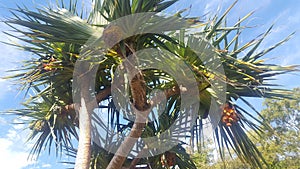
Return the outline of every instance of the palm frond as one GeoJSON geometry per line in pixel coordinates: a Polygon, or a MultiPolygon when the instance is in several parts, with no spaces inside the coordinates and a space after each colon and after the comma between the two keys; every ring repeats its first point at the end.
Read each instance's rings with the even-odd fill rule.
{"type": "MultiPolygon", "coordinates": [[[[246,99],[246,97],[257,97],[276,98],[289,97],[290,91],[282,89],[277,85],[271,83],[270,79],[278,75],[296,70],[298,66],[282,66],[265,63],[262,58],[271,51],[290,39],[293,34],[272,46],[260,51],[260,46],[270,33],[273,25],[264,33],[241,45],[239,39],[244,29],[252,29],[248,26],[243,24],[254,12],[248,13],[231,26],[227,24],[226,19],[237,0],[220,16],[216,15],[209,21],[199,23],[197,18],[181,17],[183,10],[171,16],[157,14],[178,1],[176,0],[93,0],[93,6],[91,12],[85,15],[76,0],[72,0],[67,4],[60,0],[56,8],[38,9],[34,11],[19,7],[11,12],[14,17],[4,22],[14,30],[5,33],[22,41],[27,45],[12,43],[12,45],[34,54],[35,58],[27,60],[24,64],[22,70],[15,75],[9,77],[17,80],[26,91],[34,90],[35,94],[24,102],[24,109],[16,110],[10,112],[22,116],[31,117],[29,128],[33,131],[28,140],[37,139],[31,153],[38,154],[46,147],[50,150],[52,146],[61,151],[66,147],[71,147],[68,152],[76,154],[76,150],[72,149],[72,139],[77,137],[77,118],[74,110],[68,111],[64,107],[73,103],[72,88],[74,65],[81,52],[89,59],[94,55],[103,54],[104,58],[91,60],[90,65],[99,67],[96,73],[95,94],[111,87],[118,66],[122,64],[122,59],[139,50],[154,48],[169,54],[165,55],[158,53],[167,63],[156,63],[163,68],[167,64],[172,71],[185,77],[187,72],[192,72],[199,91],[200,103],[196,125],[192,130],[191,135],[182,134],[178,136],[185,139],[190,137],[192,143],[198,147],[203,140],[204,120],[210,119],[216,126],[215,137],[222,159],[225,159],[225,150],[233,149],[235,154],[243,161],[250,163],[253,167],[262,168],[267,165],[262,156],[247,134],[247,130],[253,130],[258,136],[263,132],[263,128],[270,127],[262,117],[246,99]],[[104,37],[116,34],[115,30],[109,31],[111,27],[110,23],[124,34],[113,44],[102,44],[97,41],[88,46],[86,44],[97,33],[103,33],[104,37]],[[235,104],[236,99],[243,102],[251,109],[251,113],[245,108],[235,104]],[[204,28],[189,36],[195,25],[204,28]],[[181,70],[177,69],[182,60],[187,66],[181,70]],[[232,112],[225,112],[226,105],[230,105],[232,112]],[[125,23],[122,17],[129,18],[125,23]],[[110,46],[109,51],[105,45],[110,46]],[[212,105],[216,106],[210,110],[212,105]]],[[[93,144],[97,141],[112,146],[120,145],[122,140],[115,139],[114,132],[126,135],[133,125],[130,115],[125,113],[130,106],[130,102],[124,103],[115,101],[109,93],[99,105],[99,109],[106,111],[108,120],[106,125],[95,113],[92,120],[103,129],[112,129],[111,138],[95,133],[99,140],[95,139],[93,144]],[[119,105],[127,105],[125,109],[117,110],[119,105]]],[[[181,96],[176,92],[166,98],[166,105],[158,108],[164,110],[160,116],[155,111],[151,111],[152,121],[147,123],[141,137],[158,136],[169,129],[182,112],[180,108],[181,96]]],[[[141,71],[147,85],[146,94],[150,100],[152,90],[168,90],[179,87],[177,81],[167,72],[157,69],[147,69],[141,71]]],[[[106,150],[93,145],[92,167],[105,167],[111,156],[106,150]]],[[[180,168],[195,168],[193,162],[185,151],[182,145],[178,145],[171,150],[176,154],[177,164],[180,168]]],[[[162,167],[159,155],[144,160],[144,162],[152,162],[157,168],[162,167]]],[[[142,55],[139,59],[147,64],[156,56],[152,53],[142,55]]],[[[191,105],[195,103],[196,98],[190,98],[186,103],[191,105]]],[[[141,144],[134,152],[144,149],[141,144]]],[[[123,95],[122,90],[116,90],[117,94],[123,95]]],[[[127,96],[132,100],[132,93],[127,96]]],[[[190,78],[185,82],[193,82],[190,78]]],[[[184,126],[181,130],[187,130],[184,126]]],[[[148,147],[154,146],[149,143],[148,147]]]]}
{"type": "MultiPolygon", "coordinates": [[[[53,143],[57,154],[63,150],[63,146],[67,146],[69,147],[73,145],[73,139],[78,139],[77,130],[76,128],[78,124],[76,117],[75,111],[73,112],[67,110],[62,108],[64,106],[64,102],[49,94],[44,94],[40,97],[32,98],[28,100],[23,104],[24,108],[23,109],[15,110],[8,111],[7,113],[16,115],[20,117],[29,117],[29,122],[28,126],[32,133],[28,137],[28,141],[34,140],[35,142],[31,151],[30,154],[34,157],[33,155],[37,155],[37,158],[41,152],[48,147],[49,154],[52,148],[53,143]]],[[[42,93],[36,86],[35,88],[37,93],[42,93]]]]}

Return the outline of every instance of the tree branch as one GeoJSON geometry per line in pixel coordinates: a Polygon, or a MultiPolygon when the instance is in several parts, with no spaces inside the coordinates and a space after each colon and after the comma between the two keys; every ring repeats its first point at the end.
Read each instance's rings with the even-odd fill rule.
{"type": "MultiPolygon", "coordinates": [[[[96,99],[97,103],[101,103],[100,102],[111,94],[111,87],[106,87],[105,89],[100,92],[96,95],[96,99]]],[[[72,111],[75,111],[75,104],[73,103],[68,105],[67,105],[63,107],[63,111],[67,111],[65,112],[68,113],[72,111]]]]}
{"type": "Polygon", "coordinates": [[[130,82],[130,87],[133,101],[133,105],[134,113],[136,117],[135,121],[129,134],[124,140],[121,144],[114,156],[107,167],[107,169],[121,169],[127,157],[127,156],[132,149],[138,139],[142,134],[144,127],[145,127],[147,118],[150,111],[148,110],[150,107],[149,103],[147,102],[146,83],[143,76],[142,72],[138,70],[130,63],[129,63],[125,61],[124,63],[124,67],[125,67],[129,76],[130,82]]]}

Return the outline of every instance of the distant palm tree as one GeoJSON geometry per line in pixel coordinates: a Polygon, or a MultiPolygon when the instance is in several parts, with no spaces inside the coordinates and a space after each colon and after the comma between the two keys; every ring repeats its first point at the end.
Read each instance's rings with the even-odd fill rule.
{"type": "MultiPolygon", "coordinates": [[[[266,83],[276,75],[296,70],[293,66],[286,67],[264,63],[261,57],[289,39],[289,37],[269,48],[257,51],[260,44],[270,32],[272,27],[267,32],[242,45],[239,40],[242,30],[247,27],[241,24],[253,14],[251,12],[233,25],[226,25],[227,15],[236,2],[231,6],[220,16],[216,15],[207,21],[201,21],[197,18],[190,18],[181,16],[186,10],[179,11],[172,16],[153,15],[154,20],[149,19],[154,30],[161,30],[161,33],[149,33],[141,34],[118,40],[121,28],[109,25],[114,21],[128,15],[149,12],[160,13],[173,4],[178,0],[93,0],[92,10],[86,14],[81,6],[75,1],[70,0],[69,6],[62,2],[54,8],[47,8],[32,10],[20,7],[11,11],[14,17],[5,21],[14,31],[5,33],[23,41],[28,44],[10,44],[34,54],[33,58],[28,57],[23,66],[12,78],[22,85],[24,91],[31,93],[23,103],[24,108],[10,111],[19,116],[31,117],[28,124],[32,132],[28,140],[37,139],[32,150],[32,154],[39,154],[46,146],[50,151],[53,144],[58,151],[65,151],[71,156],[76,156],[75,168],[81,169],[92,168],[105,168],[118,169],[122,167],[133,167],[140,163],[148,164],[153,168],[167,168],[176,165],[182,168],[197,168],[181,143],[177,145],[167,152],[147,158],[141,158],[128,159],[118,154],[114,155],[99,146],[91,138],[92,113],[88,91],[93,90],[99,109],[107,112],[109,124],[106,128],[113,128],[116,132],[136,138],[156,137],[167,130],[180,115],[181,111],[181,89],[176,80],[163,70],[155,69],[146,69],[139,72],[129,84],[130,88],[130,100],[127,105],[131,102],[138,111],[146,111],[150,105],[149,100],[151,91],[157,89],[164,91],[166,98],[166,104],[161,115],[152,122],[142,121],[131,121],[118,110],[118,103],[112,99],[112,72],[116,72],[118,66],[123,65],[127,71],[132,69],[125,59],[141,50],[152,48],[172,53],[177,60],[181,60],[188,66],[188,70],[178,70],[179,73],[192,72],[197,83],[200,108],[197,112],[195,125],[189,134],[182,136],[184,138],[190,137],[190,141],[200,152],[203,141],[203,123],[210,115],[210,121],[216,121],[217,125],[214,133],[219,150],[221,158],[225,160],[225,149],[233,149],[235,153],[242,161],[250,164],[254,167],[263,168],[266,164],[261,154],[246,134],[246,130],[253,130],[258,133],[263,132],[262,128],[268,126],[264,121],[256,118],[259,114],[251,103],[247,102],[245,97],[260,97],[275,98],[288,97],[289,91],[274,88],[274,84],[266,83]],[[110,50],[102,50],[96,51],[106,56],[101,60],[88,60],[87,70],[92,70],[96,72],[94,88],[85,83],[89,78],[85,76],[85,72],[74,72],[75,64],[86,50],[87,59],[94,54],[86,45],[97,33],[102,32],[103,43],[93,43],[93,47],[101,49],[110,46],[110,50]],[[211,65],[213,58],[203,61],[193,49],[204,52],[211,43],[212,57],[218,57],[221,65],[211,65]],[[223,101],[218,95],[216,82],[224,83],[227,90],[223,91],[226,97],[223,101]],[[73,87],[75,94],[79,95],[80,105],[75,104],[72,94],[72,84],[79,81],[80,91],[73,87]],[[235,104],[235,100],[240,100],[250,107],[256,115],[239,105],[235,104]],[[213,100],[220,106],[214,111],[209,111],[213,100]],[[213,66],[224,68],[224,74],[212,70],[213,66]],[[79,139],[78,149],[71,146],[79,139]],[[112,38],[116,38],[117,44],[109,44],[112,38]],[[75,73],[79,79],[73,79],[75,73]],[[81,107],[76,114],[77,106],[81,107]],[[191,35],[187,32],[193,30],[191,35]],[[79,128],[79,137],[77,133],[79,128]]],[[[165,66],[177,71],[177,64],[170,60],[165,66]]],[[[126,145],[126,137],[124,142],[120,144],[132,150],[133,146],[126,145]]],[[[187,101],[194,105],[194,97],[187,101]]],[[[134,112],[136,119],[142,115],[134,112]]],[[[119,142],[108,142],[116,146],[119,142]]],[[[130,25],[129,29],[137,27],[130,25]]]]}

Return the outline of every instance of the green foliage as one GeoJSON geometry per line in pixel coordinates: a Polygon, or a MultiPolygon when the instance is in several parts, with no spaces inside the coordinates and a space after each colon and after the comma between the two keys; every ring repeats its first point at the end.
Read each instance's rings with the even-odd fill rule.
{"type": "Polygon", "coordinates": [[[300,139],[299,135],[300,129],[300,88],[294,88],[292,96],[291,94],[292,99],[281,99],[283,100],[266,99],[264,103],[266,107],[262,112],[262,115],[269,123],[272,126],[273,130],[265,130],[262,136],[258,141],[260,142],[259,147],[260,150],[265,157],[269,164],[274,168],[298,168],[300,165],[300,139]]]}
{"type": "MultiPolygon", "coordinates": [[[[203,146],[201,147],[202,149],[198,152],[191,153],[192,159],[194,162],[196,167],[198,168],[202,168],[206,169],[209,168],[212,161],[213,155],[212,153],[213,149],[211,148],[207,148],[203,146]]],[[[207,141],[205,144],[207,145],[211,143],[207,141]]]]}
{"type": "MultiPolygon", "coordinates": [[[[201,23],[194,18],[182,17],[184,10],[169,16],[153,15],[152,19],[144,21],[133,21],[138,23],[135,29],[148,25],[151,29],[158,30],[165,34],[153,34],[147,33],[123,39],[108,50],[97,50],[97,52],[105,51],[105,59],[90,62],[91,67],[99,66],[96,76],[95,96],[111,87],[112,76],[118,65],[122,64],[122,58],[126,57],[136,51],[149,48],[156,48],[161,51],[166,50],[175,55],[174,59],[169,59],[167,63],[162,63],[176,70],[178,61],[184,61],[188,66],[188,70],[179,70],[183,74],[188,71],[192,71],[198,85],[201,108],[198,113],[197,122],[191,133],[191,140],[196,140],[193,146],[199,146],[203,138],[203,120],[208,118],[208,110],[211,104],[211,100],[224,101],[234,107],[239,120],[229,127],[220,121],[215,132],[216,141],[221,157],[225,162],[224,151],[233,149],[238,158],[256,168],[261,168],[270,161],[264,161],[264,156],[246,133],[251,129],[261,137],[270,125],[264,120],[256,117],[260,115],[244,97],[289,98],[291,93],[287,90],[279,89],[273,84],[267,82],[276,75],[296,70],[295,66],[283,66],[264,63],[261,58],[290,38],[289,36],[273,46],[260,51],[258,47],[271,31],[272,27],[260,36],[244,44],[240,44],[239,38],[246,27],[241,25],[252,15],[252,11],[234,24],[229,26],[225,23],[227,16],[237,1],[221,15],[216,15],[205,23],[201,23]],[[218,89],[213,85],[216,80],[227,84],[226,95],[226,101],[218,97],[218,89]],[[193,49],[198,49],[204,52],[209,47],[212,51],[211,57],[204,62],[193,49]],[[234,104],[238,98],[254,111],[250,112],[244,108],[234,104]],[[193,30],[193,25],[203,28],[190,35],[186,32],[193,30]],[[226,77],[220,72],[212,71],[216,67],[223,67],[226,77]],[[213,65],[214,60],[217,56],[222,62],[218,65],[213,65]],[[212,46],[206,46],[207,42],[211,42],[212,46]]],[[[94,5],[88,16],[82,15],[83,10],[78,8],[76,1],[70,1],[69,6],[62,3],[55,8],[45,8],[34,11],[21,7],[11,11],[14,17],[4,22],[14,30],[6,33],[24,42],[27,44],[11,44],[33,54],[35,58],[28,58],[20,70],[14,75],[10,77],[22,85],[24,91],[34,90],[33,97],[27,96],[24,102],[25,109],[10,111],[20,116],[30,117],[28,124],[33,133],[28,139],[38,139],[31,153],[39,154],[44,146],[51,149],[52,142],[63,151],[63,147],[69,147],[71,143],[71,137],[77,138],[78,118],[73,110],[66,108],[73,104],[72,89],[74,65],[89,39],[98,38],[93,35],[103,32],[103,36],[109,34],[104,28],[112,21],[130,14],[146,12],[162,12],[178,0],[93,0],[94,5]]],[[[157,136],[170,127],[180,112],[180,95],[176,93],[167,98],[165,110],[159,118],[155,119],[153,123],[147,123],[142,137],[157,136]]],[[[118,111],[110,93],[105,97],[98,100],[99,108],[107,112],[110,126],[123,134],[127,134],[133,124],[118,111]]],[[[153,89],[167,90],[178,88],[177,82],[164,71],[153,69],[148,69],[142,71],[147,87],[147,97],[153,89]]],[[[176,155],[176,164],[182,168],[197,168],[181,144],[171,149],[176,155]]],[[[107,163],[110,156],[100,148],[93,147],[92,167],[96,168],[107,163]]],[[[142,159],[141,162],[150,162],[154,168],[162,167],[160,160],[160,155],[142,159]]],[[[267,120],[275,118],[282,119],[290,118],[272,113],[267,115],[267,120]]],[[[205,162],[197,163],[198,167],[207,162],[207,157],[199,154],[194,158],[201,158],[205,162]]],[[[219,111],[209,112],[211,117],[218,117],[223,111],[221,107],[219,111]]],[[[282,103],[281,107],[275,109],[291,109],[293,104],[282,103]]],[[[95,43],[95,49],[103,49],[104,45],[95,43]]],[[[269,122],[273,125],[282,126],[280,121],[269,122]]],[[[132,25],[124,25],[130,31],[132,25]]],[[[94,53],[87,53],[91,59],[94,53]]],[[[193,104],[194,97],[188,103],[193,104]]],[[[287,129],[280,129],[282,134],[287,129]]],[[[220,118],[212,119],[219,122],[220,118]]],[[[293,133],[293,129],[288,131],[293,133]]]]}
{"type": "MultiPolygon", "coordinates": [[[[256,132],[251,131],[247,133],[256,145],[270,168],[278,169],[285,168],[298,169],[300,165],[300,139],[299,135],[300,123],[300,88],[294,88],[293,91],[293,95],[289,96],[293,99],[265,99],[264,106],[266,107],[262,110],[261,115],[272,127],[272,129],[266,128],[258,136],[256,132]]],[[[210,165],[207,162],[207,156],[211,153],[212,149],[193,154],[193,159],[195,163],[198,168],[213,168],[220,169],[225,168],[234,169],[234,168],[238,169],[243,168],[247,169],[252,167],[249,165],[242,163],[241,160],[236,157],[232,159],[225,156],[226,160],[217,162],[210,165]]],[[[268,168],[265,165],[264,168],[268,168]]]]}

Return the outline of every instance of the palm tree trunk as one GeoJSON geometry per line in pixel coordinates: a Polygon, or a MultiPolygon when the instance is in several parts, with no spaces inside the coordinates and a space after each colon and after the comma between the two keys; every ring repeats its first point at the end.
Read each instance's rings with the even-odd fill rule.
{"type": "Polygon", "coordinates": [[[139,137],[141,136],[143,129],[144,128],[146,124],[144,123],[135,122],[130,132],[129,136],[125,138],[125,139],[122,143],[118,149],[118,150],[112,159],[107,167],[107,169],[121,169],[127,157],[124,155],[129,154],[129,153],[139,137]]]}
{"type": "Polygon", "coordinates": [[[90,165],[91,151],[91,115],[89,111],[88,110],[86,102],[83,96],[81,99],[81,106],[79,110],[79,129],[80,131],[77,156],[76,155],[75,169],[89,169],[90,165]]]}
{"type": "Polygon", "coordinates": [[[91,148],[91,113],[93,109],[92,110],[91,105],[89,102],[89,94],[90,84],[85,82],[89,82],[89,76],[92,71],[90,71],[84,72],[86,71],[89,64],[86,62],[79,62],[81,67],[80,71],[83,71],[81,72],[77,72],[79,73],[76,82],[78,79],[78,84],[80,87],[80,105],[78,114],[79,122],[79,134],[78,151],[76,157],[75,165],[75,169],[88,169],[90,168],[91,148]]]}
{"type": "MultiPolygon", "coordinates": [[[[144,128],[145,127],[147,118],[150,111],[144,111],[146,110],[150,107],[148,103],[147,104],[146,89],[146,85],[144,79],[144,78],[141,72],[137,73],[132,79],[130,83],[131,91],[133,100],[133,104],[137,111],[133,113],[135,113],[136,117],[135,121],[131,130],[129,136],[127,136],[118,149],[116,153],[110,162],[107,168],[108,169],[121,169],[127,157],[126,157],[132,149],[136,142],[141,136],[144,128]]],[[[128,64],[127,67],[129,74],[129,76],[131,76],[130,74],[135,71],[130,70],[130,66],[128,64]]]]}
{"type": "MultiPolygon", "coordinates": [[[[79,139],[78,151],[77,153],[75,165],[75,169],[88,169],[90,168],[91,148],[91,113],[93,109],[93,103],[85,101],[89,99],[87,99],[87,95],[86,91],[88,91],[88,86],[82,86],[81,102],[81,106],[79,110],[79,134],[80,132],[79,139]]],[[[111,93],[111,88],[107,86],[102,92],[98,93],[96,97],[97,103],[99,103],[111,93]]],[[[75,110],[75,106],[73,103],[70,107],[75,110]]]]}

